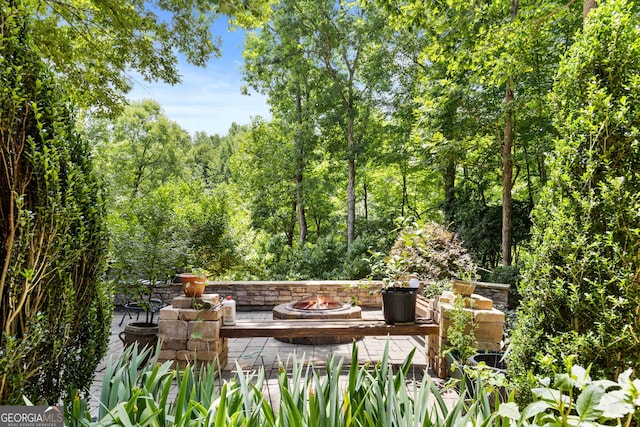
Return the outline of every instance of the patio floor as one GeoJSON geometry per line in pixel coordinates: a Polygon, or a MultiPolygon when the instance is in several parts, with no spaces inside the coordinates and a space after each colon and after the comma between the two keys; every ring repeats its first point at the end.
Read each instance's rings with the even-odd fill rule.
{"type": "MultiPolygon", "coordinates": [[[[352,344],[312,345],[300,345],[284,343],[273,338],[230,338],[229,343],[229,361],[222,374],[222,379],[227,380],[233,377],[238,367],[245,371],[254,370],[263,365],[265,371],[267,391],[272,400],[278,400],[277,391],[277,374],[281,361],[285,368],[294,355],[300,360],[303,356],[305,361],[312,363],[316,368],[322,368],[328,358],[335,356],[344,360],[343,370],[345,378],[351,364],[352,344]]],[[[366,337],[357,341],[358,351],[358,364],[375,363],[381,360],[385,346],[388,340],[390,362],[394,365],[401,364],[412,349],[416,348],[411,369],[408,374],[408,380],[421,381],[426,372],[438,383],[443,384],[428,368],[425,356],[424,337],[412,336],[397,336],[395,337],[366,337]]],[[[125,314],[120,311],[116,311],[113,318],[108,356],[99,364],[90,392],[90,405],[93,413],[97,415],[97,404],[107,360],[111,357],[115,358],[123,351],[123,345],[118,335],[130,320],[127,316],[121,326],[119,324],[125,314]]],[[[238,311],[238,319],[246,320],[272,319],[272,311],[256,311],[246,312],[238,311]]],[[[363,318],[381,318],[382,314],[380,310],[362,310],[363,318]]],[[[455,399],[455,393],[451,392],[451,398],[455,399]]]]}

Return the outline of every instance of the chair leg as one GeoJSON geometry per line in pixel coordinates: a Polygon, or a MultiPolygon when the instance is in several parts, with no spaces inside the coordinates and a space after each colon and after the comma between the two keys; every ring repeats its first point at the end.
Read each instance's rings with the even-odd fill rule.
{"type": "Polygon", "coordinates": [[[122,326],[122,324],[124,321],[125,316],[128,314],[130,319],[132,319],[132,318],[131,314],[129,310],[125,308],[123,315],[119,324],[119,326],[122,326]]]}

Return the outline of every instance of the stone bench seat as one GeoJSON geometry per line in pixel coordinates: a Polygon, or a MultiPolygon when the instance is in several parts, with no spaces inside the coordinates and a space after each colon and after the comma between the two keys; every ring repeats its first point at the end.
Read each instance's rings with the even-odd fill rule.
{"type": "Polygon", "coordinates": [[[344,336],[361,337],[365,336],[410,335],[427,335],[438,334],[439,325],[432,321],[419,319],[414,323],[390,325],[381,320],[353,319],[301,319],[299,320],[272,320],[250,321],[237,321],[235,325],[221,325],[220,330],[220,337],[227,338],[269,337],[280,338],[307,337],[344,336]]]}

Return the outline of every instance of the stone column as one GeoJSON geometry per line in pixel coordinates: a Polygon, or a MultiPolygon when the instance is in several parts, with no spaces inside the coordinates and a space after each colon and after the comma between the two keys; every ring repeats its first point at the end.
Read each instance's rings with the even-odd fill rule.
{"type": "Polygon", "coordinates": [[[217,369],[222,369],[226,366],[228,358],[228,339],[219,337],[223,313],[221,305],[214,303],[213,307],[204,301],[219,301],[217,294],[206,294],[199,298],[180,296],[174,298],[171,306],[164,307],[160,310],[159,323],[159,338],[162,342],[161,350],[158,358],[158,362],[173,361],[173,367],[177,369],[184,369],[188,364],[198,371],[202,365],[211,365],[217,369]]]}
{"type": "MultiPolygon", "coordinates": [[[[440,325],[438,336],[432,335],[426,337],[426,355],[429,365],[439,378],[446,378],[448,374],[443,353],[449,344],[447,337],[447,331],[452,322],[452,313],[454,309],[454,302],[457,295],[445,290],[442,295],[430,300],[429,316],[440,325]]],[[[502,346],[504,319],[504,312],[493,308],[493,303],[491,299],[473,293],[470,303],[464,310],[472,313],[476,325],[475,334],[478,351],[500,351],[502,346]]]]}

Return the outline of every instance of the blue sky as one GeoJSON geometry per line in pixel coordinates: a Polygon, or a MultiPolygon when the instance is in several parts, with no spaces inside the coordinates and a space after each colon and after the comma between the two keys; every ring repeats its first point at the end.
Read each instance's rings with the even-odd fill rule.
{"type": "Polygon", "coordinates": [[[180,67],[183,83],[173,86],[161,83],[149,83],[134,76],[135,84],[128,97],[132,101],[150,98],[160,103],[166,115],[192,135],[197,131],[203,131],[209,134],[226,135],[232,123],[249,124],[252,116],[270,117],[269,109],[264,96],[252,91],[250,96],[242,95],[240,89],[243,84],[240,71],[242,64],[242,50],[244,33],[240,30],[233,32],[227,31],[226,19],[219,19],[214,25],[214,33],[222,38],[222,57],[210,59],[207,68],[195,67],[181,60],[180,67]]]}

